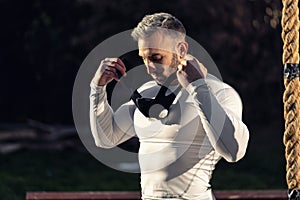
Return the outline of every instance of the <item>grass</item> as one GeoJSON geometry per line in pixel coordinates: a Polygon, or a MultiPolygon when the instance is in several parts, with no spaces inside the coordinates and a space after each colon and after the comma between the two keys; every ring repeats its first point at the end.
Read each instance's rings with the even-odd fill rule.
{"type": "Polygon", "coordinates": [[[113,190],[139,190],[139,175],[120,172],[103,165],[87,153],[80,153],[72,151],[68,151],[64,152],[21,152],[9,155],[1,155],[0,180],[0,194],[3,199],[24,199],[26,191],[90,191],[113,190]]]}
{"type": "MultiPolygon", "coordinates": [[[[12,154],[0,155],[0,193],[1,199],[14,200],[24,199],[26,191],[123,191],[127,190],[132,191],[140,191],[139,178],[139,174],[133,174],[117,171],[102,164],[88,153],[69,150],[61,152],[58,151],[54,152],[43,151],[39,152],[20,151],[12,154]]],[[[281,135],[273,135],[270,142],[270,134],[263,135],[259,132],[253,131],[246,156],[240,161],[236,163],[228,163],[222,160],[217,165],[212,178],[212,185],[214,190],[228,190],[239,189],[243,190],[254,189],[286,189],[285,176],[285,163],[283,146],[281,143],[281,135]]]]}
{"type": "MultiPolygon", "coordinates": [[[[26,191],[110,191],[114,190],[119,191],[123,190],[140,191],[139,180],[139,174],[133,174],[120,172],[103,165],[87,153],[81,153],[70,151],[64,152],[21,152],[9,155],[1,155],[0,181],[0,194],[3,199],[12,199],[10,200],[24,199],[26,191]]],[[[238,163],[232,164],[221,161],[217,166],[212,180],[212,184],[215,190],[248,189],[272,189],[285,188],[285,184],[283,180],[284,176],[284,172],[279,170],[283,167],[271,170],[266,168],[263,161],[256,164],[249,164],[248,160],[250,158],[246,158],[238,163]]],[[[274,162],[266,166],[271,167],[274,162]]]]}
{"type": "Polygon", "coordinates": [[[272,138],[259,135],[252,135],[245,157],[237,163],[228,163],[222,160],[218,163],[212,180],[212,184],[214,188],[219,190],[228,189],[226,190],[237,189],[245,190],[254,189],[287,189],[285,178],[285,168],[284,147],[281,143],[282,140],[280,135],[273,134],[272,138]]]}

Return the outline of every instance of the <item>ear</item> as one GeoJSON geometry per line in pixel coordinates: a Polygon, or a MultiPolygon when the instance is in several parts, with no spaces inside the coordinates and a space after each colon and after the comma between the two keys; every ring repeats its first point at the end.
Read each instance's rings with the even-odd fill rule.
{"type": "Polygon", "coordinates": [[[187,55],[188,49],[188,43],[186,42],[179,42],[177,45],[176,49],[178,57],[180,58],[178,59],[182,59],[187,55]]]}

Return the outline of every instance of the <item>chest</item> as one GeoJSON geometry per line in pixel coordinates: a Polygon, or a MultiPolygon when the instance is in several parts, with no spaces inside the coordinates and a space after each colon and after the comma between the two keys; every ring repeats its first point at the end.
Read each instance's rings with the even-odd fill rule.
{"type": "Polygon", "coordinates": [[[201,125],[200,120],[198,113],[197,106],[194,102],[191,96],[185,91],[181,91],[177,96],[171,106],[167,117],[160,120],[152,118],[145,117],[138,109],[135,110],[134,115],[134,120],[135,124],[134,126],[136,133],[139,138],[141,142],[146,141],[168,141],[173,140],[183,134],[189,137],[190,134],[193,134],[198,131],[201,125]]]}

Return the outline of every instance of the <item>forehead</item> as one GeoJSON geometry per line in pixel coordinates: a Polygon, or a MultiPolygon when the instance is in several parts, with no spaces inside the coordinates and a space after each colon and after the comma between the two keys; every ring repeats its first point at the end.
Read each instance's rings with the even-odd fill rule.
{"type": "Polygon", "coordinates": [[[152,52],[167,52],[176,53],[174,52],[175,50],[176,40],[170,36],[167,35],[159,32],[155,32],[150,36],[146,38],[142,38],[138,39],[138,43],[139,53],[141,55],[148,54],[152,52]]]}

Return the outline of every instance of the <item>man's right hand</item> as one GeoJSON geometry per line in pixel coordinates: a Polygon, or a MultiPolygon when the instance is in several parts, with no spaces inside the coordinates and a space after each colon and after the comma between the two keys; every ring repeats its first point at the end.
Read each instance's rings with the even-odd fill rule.
{"type": "Polygon", "coordinates": [[[122,76],[126,74],[126,68],[124,64],[121,59],[117,58],[105,58],[105,59],[101,61],[100,65],[97,70],[92,81],[98,86],[103,86],[107,84],[113,80],[113,79],[117,81],[119,80],[117,73],[118,70],[122,75],[122,76]]]}

